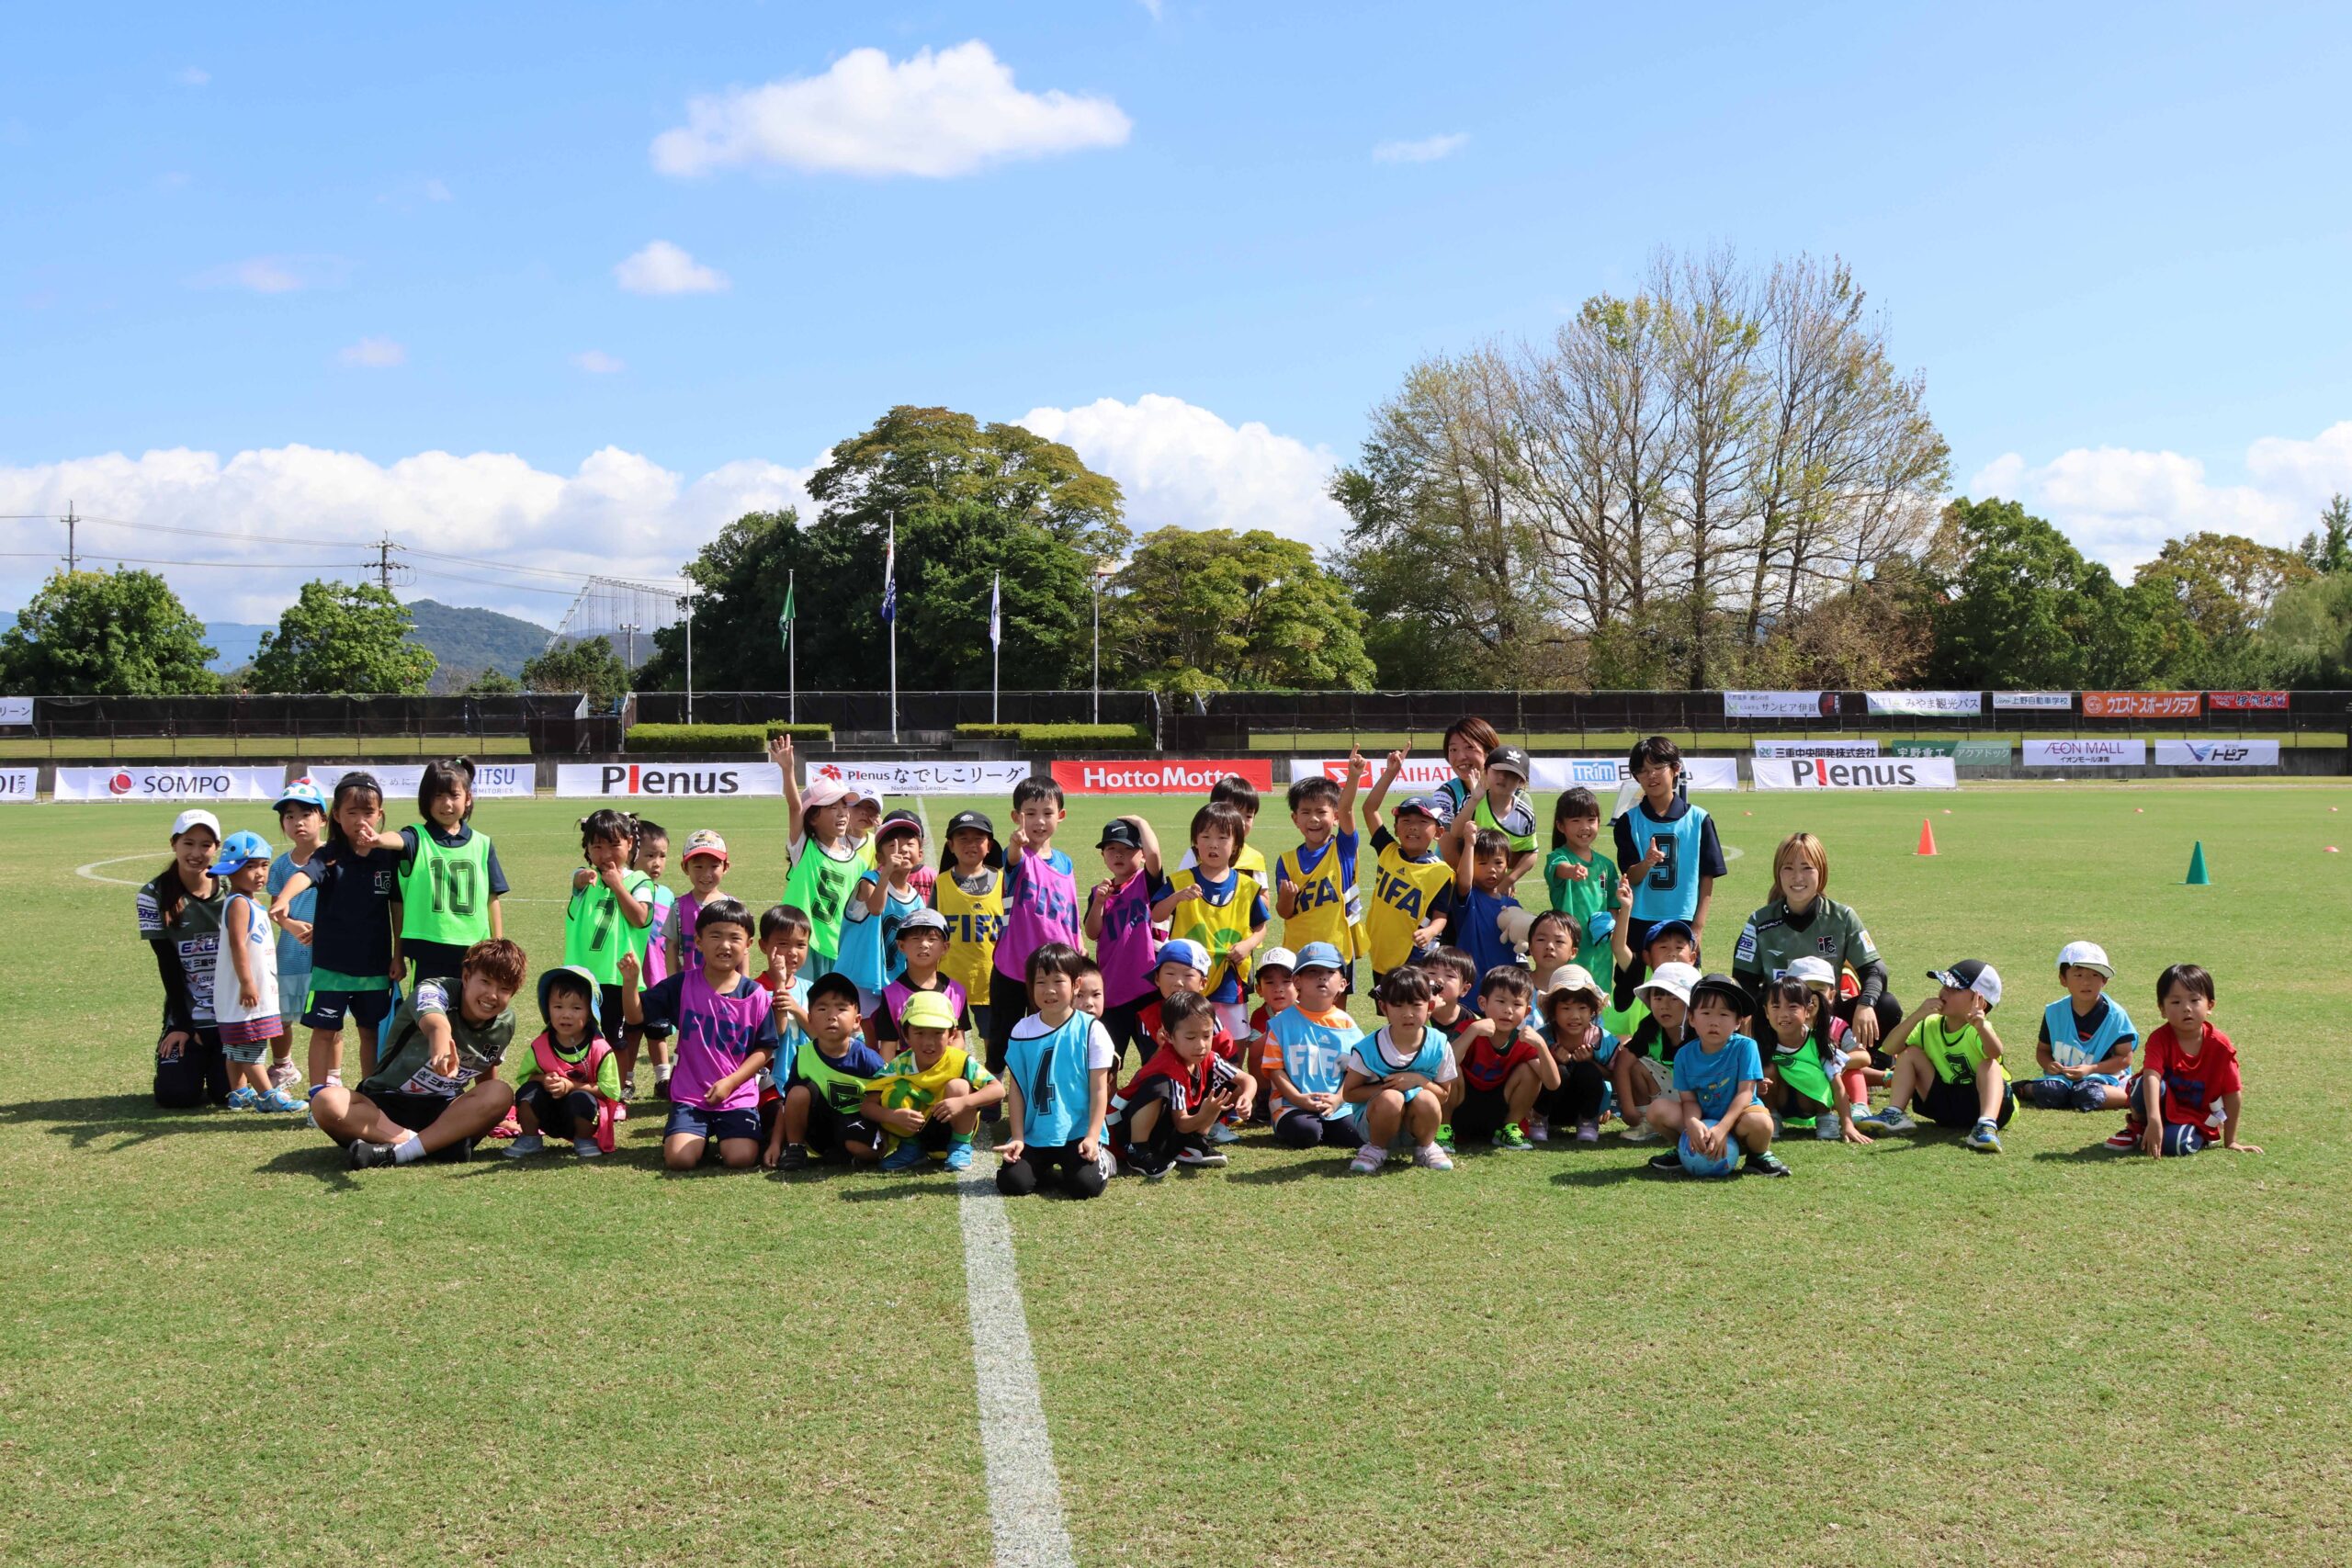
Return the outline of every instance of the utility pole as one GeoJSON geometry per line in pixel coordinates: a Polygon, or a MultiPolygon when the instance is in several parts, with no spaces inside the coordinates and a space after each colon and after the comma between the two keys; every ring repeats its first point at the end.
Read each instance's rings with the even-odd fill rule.
{"type": "Polygon", "coordinates": [[[68,529],[68,574],[77,570],[77,558],[75,537],[75,531],[78,519],[75,513],[74,502],[70,498],[68,511],[62,520],[68,529]]]}
{"type": "Polygon", "coordinates": [[[380,587],[388,595],[390,592],[390,550],[394,547],[387,535],[379,538],[378,569],[380,587]]]}

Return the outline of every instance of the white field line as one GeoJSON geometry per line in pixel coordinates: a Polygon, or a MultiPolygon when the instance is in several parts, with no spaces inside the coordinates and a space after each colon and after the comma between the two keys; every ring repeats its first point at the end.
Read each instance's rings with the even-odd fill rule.
{"type": "Polygon", "coordinates": [[[961,1179],[959,1202],[967,1283],[967,1308],[977,1381],[978,1422],[985,1460],[996,1568],[1074,1568],[1075,1558],[1061,1505],[1057,1472],[1044,1415],[1007,1215],[991,1175],[974,1172],[961,1179]]]}

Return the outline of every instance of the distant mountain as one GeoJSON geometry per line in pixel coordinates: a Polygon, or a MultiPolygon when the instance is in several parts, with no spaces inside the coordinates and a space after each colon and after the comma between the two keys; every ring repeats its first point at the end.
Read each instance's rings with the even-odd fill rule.
{"type": "Polygon", "coordinates": [[[633,650],[632,669],[641,666],[651,659],[657,650],[651,630],[641,626],[633,635],[620,627],[577,627],[568,637],[567,641],[583,641],[599,637],[605,638],[616,654],[629,661],[633,650]]]}
{"type": "Polygon", "coordinates": [[[519,675],[524,662],[544,651],[552,630],[527,620],[483,609],[447,605],[425,598],[405,603],[415,626],[411,639],[433,651],[443,669],[475,673],[492,668],[511,676],[519,675]]]}
{"type": "Polygon", "coordinates": [[[226,673],[250,663],[256,654],[261,637],[277,629],[275,625],[207,622],[206,641],[217,650],[208,668],[216,672],[226,673]]]}

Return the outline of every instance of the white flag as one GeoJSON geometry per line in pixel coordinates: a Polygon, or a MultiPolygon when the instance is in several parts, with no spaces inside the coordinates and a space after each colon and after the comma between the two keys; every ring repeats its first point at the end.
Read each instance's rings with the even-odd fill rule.
{"type": "Polygon", "coordinates": [[[996,576],[992,585],[989,628],[989,637],[992,647],[1001,647],[1001,571],[996,576]]]}

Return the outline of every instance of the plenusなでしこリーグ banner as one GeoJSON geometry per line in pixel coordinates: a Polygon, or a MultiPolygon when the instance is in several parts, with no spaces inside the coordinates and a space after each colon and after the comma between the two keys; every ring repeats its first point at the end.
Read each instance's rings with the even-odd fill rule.
{"type": "MultiPolygon", "coordinates": [[[[1538,793],[1551,793],[1580,785],[1597,791],[1614,790],[1631,776],[1625,758],[1537,758],[1530,760],[1533,776],[1528,783],[1538,793]]],[[[1726,757],[1684,757],[1683,763],[1690,792],[1728,792],[1738,788],[1738,760],[1726,757]]],[[[1408,758],[1392,789],[1392,804],[1396,792],[1418,793],[1439,787],[1456,777],[1453,768],[1441,758],[1408,758]]],[[[1294,758],[1291,766],[1291,782],[1321,775],[1344,784],[1347,773],[1346,758],[1294,758]]],[[[1367,756],[1358,783],[1368,788],[1385,767],[1385,760],[1367,756]]]]}

